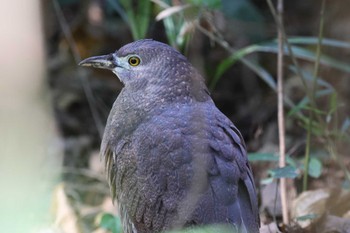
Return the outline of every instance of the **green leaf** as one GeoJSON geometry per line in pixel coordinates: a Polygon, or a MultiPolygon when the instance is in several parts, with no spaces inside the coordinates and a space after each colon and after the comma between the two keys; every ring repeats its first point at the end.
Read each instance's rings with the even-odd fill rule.
{"type": "Polygon", "coordinates": [[[140,39],[145,38],[148,30],[150,20],[151,12],[151,1],[147,0],[139,0],[138,3],[138,9],[136,17],[137,18],[138,30],[139,35],[138,39],[140,39]]]}
{"type": "Polygon", "coordinates": [[[309,166],[308,173],[311,177],[315,178],[319,178],[322,172],[323,167],[321,161],[318,159],[314,157],[311,157],[309,162],[309,166]]]}
{"type": "Polygon", "coordinates": [[[274,90],[278,89],[277,88],[277,86],[276,82],[269,72],[268,72],[259,64],[253,62],[247,59],[243,58],[241,58],[240,61],[247,66],[257,75],[269,86],[274,90]]]}
{"type": "Polygon", "coordinates": [[[147,0],[141,0],[137,1],[137,4],[132,4],[132,1],[126,0],[119,0],[120,3],[123,7],[126,13],[127,17],[127,21],[131,30],[133,37],[134,40],[145,38],[149,25],[151,13],[151,1],[147,0]]]}
{"type": "MultiPolygon", "coordinates": [[[[317,37],[289,37],[288,40],[289,43],[293,44],[312,45],[317,45],[319,42],[319,38],[317,37]]],[[[350,49],[350,43],[348,42],[342,41],[326,38],[322,38],[322,44],[323,46],[327,46],[339,48],[350,49]]]]}
{"type": "MultiPolygon", "coordinates": [[[[320,110],[315,109],[311,109],[308,105],[310,102],[308,97],[306,95],[298,104],[289,111],[287,115],[290,116],[291,116],[303,109],[315,110],[316,113],[321,114],[326,114],[323,112],[317,112],[320,110]]],[[[315,95],[315,99],[325,96],[330,95],[335,92],[334,91],[333,89],[324,89],[326,90],[321,90],[317,91],[315,95]]]]}
{"type": "MultiPolygon", "coordinates": [[[[320,63],[346,72],[350,72],[350,68],[349,64],[345,63],[344,63],[333,58],[325,55],[321,55],[320,58],[320,63]]],[[[314,62],[316,59],[316,53],[304,48],[295,46],[292,46],[292,51],[294,56],[298,58],[314,62]]],[[[278,51],[277,44],[271,43],[267,43],[261,45],[257,47],[256,48],[257,51],[264,52],[277,53],[278,51]]],[[[286,55],[289,55],[289,50],[288,52],[287,46],[284,46],[284,51],[286,55]]]]}
{"type": "MultiPolygon", "coordinates": [[[[314,135],[319,136],[324,135],[325,129],[325,125],[316,121],[312,121],[311,126],[311,131],[313,134],[314,135]]],[[[309,129],[309,118],[305,117],[298,116],[298,118],[301,122],[302,127],[307,130],[309,129]]]]}
{"type": "Polygon", "coordinates": [[[278,156],[277,156],[273,153],[249,153],[248,155],[248,159],[250,162],[261,161],[278,161],[278,156]]]}
{"type": "Polygon", "coordinates": [[[287,166],[280,168],[271,169],[267,172],[272,176],[270,177],[277,178],[293,178],[297,177],[298,173],[297,175],[296,168],[292,166],[287,165],[289,166],[287,166]]]}
{"type": "MultiPolygon", "coordinates": [[[[307,71],[303,69],[300,70],[300,71],[303,77],[301,78],[305,78],[305,80],[312,83],[314,78],[312,73],[307,71]]],[[[323,87],[330,90],[334,90],[333,86],[327,82],[323,80],[319,77],[317,79],[317,84],[321,87],[323,87]]],[[[289,66],[289,70],[290,70],[294,73],[298,75],[297,68],[294,66],[289,66]]]]}
{"type": "Polygon", "coordinates": [[[171,6],[162,2],[156,2],[163,10],[157,15],[156,20],[163,20],[166,35],[170,45],[176,48],[181,52],[185,52],[185,47],[191,36],[192,30],[188,30],[191,21],[196,20],[199,16],[200,7],[195,5],[187,4],[182,5],[178,6],[171,6]]]}
{"type": "Polygon", "coordinates": [[[259,45],[252,45],[238,50],[232,53],[229,57],[225,59],[219,64],[213,81],[216,82],[218,78],[220,78],[225,71],[230,67],[245,56],[251,53],[259,51],[258,50],[259,45]]]}
{"type": "Polygon", "coordinates": [[[263,67],[258,64],[251,61],[243,57],[250,52],[249,51],[243,50],[239,50],[227,58],[222,61],[218,66],[218,67],[210,84],[210,88],[212,91],[215,87],[218,81],[224,72],[239,60],[240,61],[247,66],[258,76],[269,86],[275,91],[277,87],[276,82],[269,72],[266,71],[263,67]]]}
{"type": "MultiPolygon", "coordinates": [[[[255,64],[248,60],[244,58],[247,55],[252,53],[259,52],[278,53],[278,48],[277,44],[275,40],[271,41],[258,44],[254,44],[240,49],[232,53],[229,57],[225,59],[219,64],[212,81],[211,80],[210,89],[213,89],[219,79],[226,70],[233,65],[238,61],[242,62],[250,68],[254,67],[255,68],[254,72],[259,76],[271,87],[275,88],[275,82],[271,75],[259,65],[255,64]]],[[[350,64],[339,61],[331,57],[324,55],[320,55],[320,63],[334,68],[346,72],[350,72],[350,64]]],[[[307,49],[301,47],[295,46],[291,46],[292,54],[297,58],[315,62],[317,58],[316,53],[307,49]]],[[[349,48],[350,44],[345,42],[335,41],[336,40],[325,39],[324,42],[330,46],[345,48],[349,48]]],[[[314,43],[316,38],[311,39],[313,40],[309,39],[304,41],[306,43],[314,43]]],[[[284,46],[284,53],[289,56],[289,51],[287,46],[284,46]]],[[[304,42],[299,38],[294,38],[294,43],[298,42],[299,43],[304,42]]]]}
{"type": "Polygon", "coordinates": [[[185,2],[192,4],[196,6],[202,6],[207,7],[213,9],[217,9],[221,7],[221,0],[188,0],[185,2]]]}
{"type": "Polygon", "coordinates": [[[308,214],[306,215],[300,216],[296,218],[296,221],[301,221],[312,220],[318,217],[320,215],[316,214],[308,214]]]}
{"type": "Polygon", "coordinates": [[[314,114],[319,115],[326,115],[328,114],[324,111],[318,108],[307,105],[307,106],[304,107],[305,110],[308,110],[313,112],[314,114]]]}
{"type": "Polygon", "coordinates": [[[121,221],[120,221],[119,217],[113,216],[112,214],[106,213],[102,215],[100,222],[100,227],[111,231],[113,233],[122,233],[121,221]]]}
{"type": "MultiPolygon", "coordinates": [[[[320,58],[320,63],[324,65],[328,65],[329,66],[345,72],[350,72],[350,65],[347,63],[342,62],[335,59],[326,55],[321,55],[320,58]]],[[[314,62],[316,61],[316,53],[304,48],[296,46],[292,46],[291,49],[294,56],[298,58],[314,62]]],[[[249,49],[252,51],[252,49],[256,52],[261,52],[278,53],[278,48],[276,43],[266,42],[268,43],[264,43],[257,45],[253,45],[253,48],[249,49]]],[[[284,46],[284,53],[289,56],[289,52],[287,46],[284,46]]]]}
{"type": "Polygon", "coordinates": [[[337,110],[339,106],[338,103],[337,93],[335,92],[333,92],[332,95],[329,96],[329,107],[328,112],[326,118],[326,122],[329,123],[332,121],[332,118],[334,114],[337,110]]]}
{"type": "MultiPolygon", "coordinates": [[[[263,161],[270,162],[274,162],[279,161],[279,156],[273,153],[249,153],[248,155],[248,159],[250,162],[254,162],[259,161],[259,162],[263,161]]],[[[296,166],[296,164],[294,160],[288,156],[287,155],[286,160],[287,164],[294,166],[296,166]]]]}

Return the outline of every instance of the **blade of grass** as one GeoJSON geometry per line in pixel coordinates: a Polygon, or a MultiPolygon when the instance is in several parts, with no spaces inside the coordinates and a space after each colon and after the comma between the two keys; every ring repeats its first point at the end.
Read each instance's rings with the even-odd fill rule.
{"type": "MultiPolygon", "coordinates": [[[[278,53],[278,48],[276,43],[272,41],[268,42],[263,42],[265,43],[251,45],[238,50],[233,53],[219,64],[214,76],[210,84],[210,89],[214,89],[216,85],[221,76],[226,72],[228,68],[235,64],[238,61],[242,60],[246,56],[252,53],[259,52],[278,53]]],[[[331,57],[324,55],[320,55],[320,64],[327,65],[329,66],[345,72],[350,72],[350,64],[339,61],[331,57]]],[[[302,47],[292,46],[291,48],[293,53],[296,58],[303,59],[309,61],[315,62],[317,57],[316,53],[302,47]]],[[[266,74],[262,76],[259,75],[260,77],[264,77],[264,81],[271,87],[276,86],[273,79],[267,78],[266,74]]],[[[290,55],[290,53],[287,46],[284,46],[284,55],[290,55]]],[[[293,69],[297,72],[296,68],[293,69]]],[[[245,63],[244,61],[241,62],[245,63]]]]}
{"type": "Polygon", "coordinates": [[[133,3],[132,5],[132,1],[126,0],[120,0],[120,3],[123,7],[127,16],[127,21],[131,31],[134,40],[145,38],[148,28],[150,19],[151,9],[151,2],[148,0],[139,0],[135,10],[135,7],[133,3]]]}
{"type": "MultiPolygon", "coordinates": [[[[320,42],[319,41],[318,37],[289,37],[287,41],[291,44],[312,45],[316,45],[320,42]]],[[[336,40],[328,38],[323,38],[321,43],[323,47],[324,46],[328,46],[338,48],[350,49],[350,43],[348,42],[336,40]]]]}
{"type": "MultiPolygon", "coordinates": [[[[334,91],[334,89],[332,85],[318,77],[317,82],[317,83],[319,87],[323,87],[330,90],[334,91]]],[[[311,82],[313,79],[313,75],[309,72],[307,70],[303,69],[301,72],[306,81],[311,82]]],[[[289,66],[289,70],[290,70],[296,74],[297,74],[296,69],[294,66],[289,66]]]]}
{"type": "MultiPolygon", "coordinates": [[[[297,105],[288,112],[288,116],[292,116],[293,115],[301,110],[306,109],[311,109],[311,107],[306,107],[311,103],[306,95],[297,105]]],[[[315,97],[318,98],[325,96],[330,95],[334,92],[332,89],[324,89],[326,90],[321,90],[316,92],[315,97]]]]}
{"type": "MultiPolygon", "coordinates": [[[[318,77],[319,66],[322,58],[321,57],[321,52],[323,36],[324,20],[325,0],[322,0],[321,8],[320,13],[320,19],[319,28],[318,41],[316,49],[316,57],[314,67],[313,76],[313,80],[311,89],[312,93],[311,94],[311,98],[312,98],[310,103],[314,103],[309,105],[312,108],[317,109],[317,108],[315,100],[318,77]]],[[[314,120],[314,116],[315,114],[313,110],[309,110],[309,117],[307,135],[306,146],[304,164],[305,168],[305,172],[303,178],[303,189],[304,193],[307,190],[308,184],[309,165],[310,161],[310,151],[311,145],[312,127],[314,120]]]]}
{"type": "Polygon", "coordinates": [[[124,22],[128,24],[129,22],[128,23],[128,18],[126,14],[124,9],[119,5],[119,1],[112,0],[108,0],[108,4],[117,12],[124,22]]]}
{"type": "MultiPolygon", "coordinates": [[[[263,162],[261,161],[270,162],[277,162],[279,159],[279,155],[277,155],[273,153],[249,153],[248,156],[248,160],[251,162],[263,162]]],[[[286,159],[287,164],[296,167],[297,165],[295,161],[292,158],[288,157],[286,159]]]]}
{"type": "Polygon", "coordinates": [[[183,53],[185,53],[185,49],[186,43],[191,36],[186,33],[182,33],[181,31],[184,27],[188,26],[185,15],[185,11],[195,8],[195,6],[191,4],[178,5],[172,6],[158,0],[150,0],[163,9],[156,17],[157,21],[163,20],[166,35],[169,42],[171,46],[175,47],[183,53]]]}
{"type": "Polygon", "coordinates": [[[263,67],[258,64],[253,62],[248,59],[244,58],[247,55],[253,52],[254,52],[256,46],[250,46],[243,49],[238,50],[235,52],[230,56],[222,61],[218,66],[214,75],[214,77],[211,81],[209,87],[212,91],[214,89],[218,81],[222,75],[226,72],[228,68],[235,64],[238,60],[244,64],[253,70],[259,77],[263,79],[264,82],[273,89],[276,90],[277,85],[274,79],[263,67]]]}
{"type": "MultiPolygon", "coordinates": [[[[270,42],[265,42],[267,43],[256,44],[245,47],[236,51],[237,54],[233,55],[231,59],[236,58],[234,59],[239,59],[251,53],[258,52],[278,53],[278,48],[276,43],[270,42]]],[[[350,72],[350,64],[342,62],[339,61],[331,57],[324,55],[320,55],[320,64],[322,64],[330,66],[346,72],[350,72]]],[[[298,58],[310,61],[315,62],[317,55],[316,53],[304,48],[296,46],[292,46],[291,49],[296,58],[298,58]]],[[[287,46],[284,46],[284,52],[286,55],[290,55],[290,52],[288,50],[287,46]]]]}
{"type": "Polygon", "coordinates": [[[151,13],[151,2],[148,0],[143,0],[141,1],[137,1],[139,2],[138,7],[138,11],[136,16],[137,20],[139,35],[139,39],[145,38],[146,36],[149,25],[151,13]]]}

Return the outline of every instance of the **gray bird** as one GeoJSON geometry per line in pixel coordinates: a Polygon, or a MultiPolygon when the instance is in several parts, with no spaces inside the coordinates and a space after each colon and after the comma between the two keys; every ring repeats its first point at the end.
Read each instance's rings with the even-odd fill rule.
{"type": "Polygon", "coordinates": [[[226,116],[217,109],[210,96],[202,77],[183,55],[168,45],[152,40],[146,39],[127,44],[114,53],[85,59],[78,65],[108,69],[118,76],[124,87],[115,102],[109,115],[101,146],[101,154],[104,159],[112,195],[116,199],[125,233],[153,233],[199,225],[218,224],[227,224],[233,232],[243,232],[254,233],[259,232],[259,219],[257,198],[251,169],[246,156],[246,148],[240,132],[226,116]]]}

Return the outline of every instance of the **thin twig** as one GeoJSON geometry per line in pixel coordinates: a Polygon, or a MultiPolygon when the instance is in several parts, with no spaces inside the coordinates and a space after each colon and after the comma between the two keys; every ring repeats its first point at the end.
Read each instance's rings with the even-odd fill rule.
{"type": "MultiPolygon", "coordinates": [[[[312,100],[311,95],[312,94],[307,91],[308,89],[307,82],[306,84],[306,79],[301,71],[301,69],[292,49],[292,47],[290,43],[288,41],[287,37],[283,23],[279,21],[278,12],[277,14],[276,10],[273,5],[271,0],[267,0],[268,5],[273,16],[278,29],[281,33],[282,33],[284,42],[287,47],[288,52],[289,56],[290,57],[293,64],[296,68],[296,72],[298,76],[302,82],[306,94],[311,102],[312,100]]],[[[310,104],[314,105],[313,103],[310,104]]]]}
{"type": "MultiPolygon", "coordinates": [[[[324,19],[325,1],[325,0],[322,1],[322,2],[320,14],[320,21],[319,30],[318,41],[316,51],[316,57],[313,74],[313,79],[311,92],[311,96],[312,100],[311,99],[310,103],[314,103],[316,108],[316,101],[315,99],[317,86],[318,76],[319,67],[321,55],[322,42],[323,38],[324,19]]],[[[312,129],[312,125],[314,121],[314,111],[312,107],[310,105],[311,109],[309,111],[308,124],[307,129],[306,148],[305,153],[304,164],[305,170],[303,178],[303,191],[306,191],[308,186],[308,178],[309,168],[311,143],[312,129]]]]}
{"type": "Polygon", "coordinates": [[[306,144],[305,149],[304,162],[304,166],[303,183],[303,191],[306,191],[308,186],[308,178],[309,168],[310,156],[311,138],[312,126],[313,110],[309,110],[308,122],[307,129],[306,144]]]}
{"type": "MultiPolygon", "coordinates": [[[[71,50],[76,64],[80,63],[81,58],[79,54],[78,49],[75,42],[70,29],[66,20],[63,14],[60,6],[57,0],[53,0],[53,3],[56,14],[59,21],[60,26],[66,39],[71,50]]],[[[85,95],[87,99],[90,110],[92,114],[93,119],[95,123],[99,133],[100,139],[102,139],[102,138],[104,127],[101,119],[96,108],[95,98],[94,98],[91,87],[89,84],[88,80],[86,79],[86,75],[78,75],[81,81],[85,95]]]]}
{"type": "MultiPolygon", "coordinates": [[[[280,153],[279,162],[279,167],[286,167],[285,141],[285,124],[284,109],[283,98],[284,94],[283,89],[283,79],[284,71],[283,73],[284,57],[284,41],[283,32],[278,27],[278,49],[277,72],[277,79],[278,111],[278,121],[279,143],[279,155],[280,153]]],[[[284,225],[289,223],[288,209],[287,194],[287,182],[286,178],[280,178],[280,191],[281,197],[282,213],[284,225]]],[[[278,0],[277,7],[277,12],[280,23],[283,23],[283,0],[278,0]]]]}
{"type": "MultiPolygon", "coordinates": [[[[271,1],[272,0],[267,0],[268,5],[277,25],[278,29],[282,32],[284,40],[285,45],[286,44],[289,56],[290,57],[292,62],[296,69],[297,76],[299,77],[302,82],[305,92],[305,93],[309,100],[310,104],[311,107],[316,109],[316,107],[317,107],[311,92],[308,91],[308,86],[306,82],[306,78],[304,76],[303,72],[301,72],[301,69],[292,49],[292,46],[290,42],[289,44],[288,38],[285,31],[284,25],[281,21],[280,23],[278,16],[274,7],[271,1]]],[[[316,115],[317,121],[323,124],[325,123],[324,119],[317,114],[316,115]]]]}

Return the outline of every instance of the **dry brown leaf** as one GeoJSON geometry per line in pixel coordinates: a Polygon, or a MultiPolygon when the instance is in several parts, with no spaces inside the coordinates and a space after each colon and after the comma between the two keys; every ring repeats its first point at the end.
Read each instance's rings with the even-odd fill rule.
{"type": "MultiPolygon", "coordinates": [[[[293,201],[292,212],[292,217],[295,218],[308,215],[314,214],[318,215],[317,220],[322,216],[327,218],[332,215],[339,217],[345,216],[350,209],[350,192],[345,190],[340,190],[336,189],[332,190],[326,189],[320,189],[316,190],[304,192],[297,198],[293,201]]],[[[298,221],[300,225],[304,228],[310,225],[313,220],[306,220],[302,221],[298,221]]]]}
{"type": "MultiPolygon", "coordinates": [[[[322,215],[325,211],[325,206],[327,199],[330,195],[330,194],[329,190],[323,189],[319,189],[317,190],[307,191],[302,193],[293,201],[292,208],[292,218],[295,218],[312,214],[322,215]]],[[[302,226],[301,227],[305,228],[311,224],[311,220],[303,220],[305,221],[301,221],[298,223],[302,226]]]]}
{"type": "Polygon", "coordinates": [[[341,217],[345,215],[350,209],[350,192],[347,190],[332,190],[330,197],[327,199],[326,208],[328,212],[332,215],[341,217]]]}
{"type": "Polygon", "coordinates": [[[325,217],[317,224],[315,224],[315,232],[320,233],[350,233],[350,219],[343,218],[331,215],[329,215],[325,217]]]}

